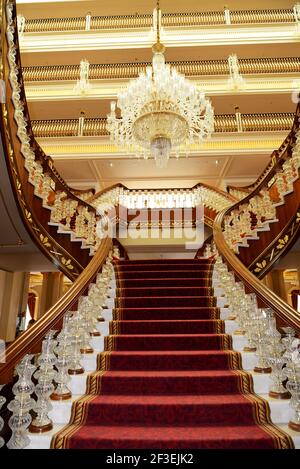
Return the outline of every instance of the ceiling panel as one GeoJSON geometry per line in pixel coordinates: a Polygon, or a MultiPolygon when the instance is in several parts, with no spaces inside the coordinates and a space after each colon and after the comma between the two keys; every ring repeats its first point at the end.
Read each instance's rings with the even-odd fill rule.
{"type": "Polygon", "coordinates": [[[231,162],[227,168],[226,177],[244,176],[249,177],[254,176],[258,176],[263,170],[269,161],[270,157],[263,155],[257,156],[237,156],[233,157],[231,162]]]}
{"type": "Polygon", "coordinates": [[[218,162],[216,165],[216,159],[204,157],[198,158],[188,158],[182,157],[177,160],[174,157],[169,160],[167,168],[160,169],[156,167],[153,159],[145,160],[144,159],[134,160],[125,159],[112,162],[109,161],[95,160],[95,163],[105,181],[119,179],[147,179],[156,178],[160,179],[193,177],[198,179],[202,177],[219,177],[226,159],[225,157],[218,158],[218,162]]]}
{"type": "Polygon", "coordinates": [[[95,173],[92,169],[88,161],[78,160],[77,159],[75,163],[71,158],[69,161],[63,160],[65,161],[55,161],[55,167],[61,174],[64,179],[69,180],[96,181],[97,177],[95,173]]]}

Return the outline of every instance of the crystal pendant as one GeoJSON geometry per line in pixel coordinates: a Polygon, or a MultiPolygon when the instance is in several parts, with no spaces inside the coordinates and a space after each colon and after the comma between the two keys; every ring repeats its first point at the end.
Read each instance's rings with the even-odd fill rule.
{"type": "Polygon", "coordinates": [[[151,155],[155,158],[156,166],[160,168],[163,168],[167,166],[168,159],[169,159],[172,146],[171,144],[171,140],[166,137],[160,136],[152,139],[151,144],[151,155]]]}

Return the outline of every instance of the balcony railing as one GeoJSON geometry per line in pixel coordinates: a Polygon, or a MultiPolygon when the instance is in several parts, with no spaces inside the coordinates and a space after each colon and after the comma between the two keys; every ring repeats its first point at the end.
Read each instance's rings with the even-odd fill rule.
{"type": "MultiPolygon", "coordinates": [[[[251,74],[261,74],[300,73],[300,57],[282,57],[280,58],[259,58],[239,59],[239,65],[240,73],[244,75],[251,74]]],[[[53,65],[51,66],[32,66],[23,68],[23,75],[25,82],[46,81],[52,81],[65,80],[63,81],[78,80],[80,77],[80,65],[53,65]]],[[[143,63],[100,64],[90,64],[89,69],[89,80],[126,79],[136,78],[140,73],[145,71],[146,67],[151,63],[141,62],[143,63]]],[[[170,62],[171,66],[175,66],[178,72],[190,77],[202,76],[229,75],[230,72],[228,62],[228,60],[210,60],[179,62],[170,62]]]]}
{"type": "MultiPolygon", "coordinates": [[[[189,13],[162,13],[162,27],[192,27],[213,26],[229,24],[259,24],[266,23],[272,24],[291,23],[295,22],[295,17],[293,9],[267,9],[263,10],[242,10],[230,11],[227,15],[222,11],[191,12],[189,13]]],[[[92,30],[100,30],[107,29],[111,30],[145,28],[151,28],[152,24],[152,14],[146,14],[142,15],[108,16],[91,16],[88,28],[92,30]]],[[[25,33],[47,32],[58,31],[83,31],[87,29],[87,22],[86,17],[71,17],[67,18],[50,18],[30,19],[26,21],[25,28],[25,33]]]]}
{"type": "MultiPolygon", "coordinates": [[[[242,131],[249,132],[280,131],[290,130],[294,117],[294,113],[270,113],[266,114],[242,114],[241,118],[242,124],[242,131]]],[[[56,120],[38,120],[32,121],[32,126],[35,137],[40,138],[57,138],[78,136],[80,127],[78,119],[60,119],[56,120]]],[[[106,118],[86,118],[84,121],[81,136],[107,136],[106,123],[106,118]]],[[[238,132],[238,126],[235,114],[228,115],[215,115],[215,133],[221,133],[238,132]]]]}

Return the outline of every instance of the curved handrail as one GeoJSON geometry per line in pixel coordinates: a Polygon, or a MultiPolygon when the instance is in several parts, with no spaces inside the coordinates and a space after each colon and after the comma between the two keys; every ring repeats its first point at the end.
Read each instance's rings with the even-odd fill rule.
{"type": "Polygon", "coordinates": [[[71,287],[55,305],[29,329],[19,336],[6,350],[6,363],[0,365],[0,383],[5,385],[12,377],[15,366],[25,354],[40,351],[42,341],[49,330],[58,328],[62,322],[63,316],[76,302],[85,290],[101,268],[105,260],[112,245],[112,241],[107,237],[102,242],[93,258],[89,264],[75,281],[71,287]]]}
{"type": "Polygon", "coordinates": [[[222,225],[224,216],[229,212],[225,209],[218,214],[215,220],[213,231],[214,239],[217,248],[220,254],[227,265],[244,284],[248,287],[250,291],[254,292],[261,301],[268,307],[272,308],[276,316],[300,332],[300,318],[298,313],[290,306],[253,275],[242,263],[232,251],[227,244],[222,231],[222,225]]]}
{"type": "Polygon", "coordinates": [[[118,187],[122,187],[126,189],[128,189],[126,186],[119,182],[112,185],[97,192],[90,197],[87,202],[90,204],[99,197],[108,192],[118,187]]]}

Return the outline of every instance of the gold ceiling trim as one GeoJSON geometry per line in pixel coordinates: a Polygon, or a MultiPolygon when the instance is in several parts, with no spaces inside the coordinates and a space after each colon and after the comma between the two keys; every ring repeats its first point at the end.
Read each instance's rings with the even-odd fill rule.
{"type": "MultiPolygon", "coordinates": [[[[40,138],[53,138],[83,136],[107,136],[106,123],[106,118],[86,118],[82,125],[78,119],[37,120],[32,121],[32,126],[35,137],[40,138]],[[79,134],[80,130],[83,133],[79,134]]],[[[294,113],[267,113],[265,114],[242,114],[240,123],[242,127],[242,132],[255,132],[278,131],[290,130],[292,126],[294,118],[294,113]]],[[[229,114],[225,115],[215,115],[215,133],[219,133],[238,132],[238,122],[235,114],[229,114]]]]}
{"type": "MultiPolygon", "coordinates": [[[[259,58],[239,59],[239,72],[244,75],[251,74],[259,74],[300,73],[300,57],[281,57],[279,58],[259,58]]],[[[80,78],[80,65],[53,65],[51,66],[32,66],[23,68],[23,77],[25,82],[44,81],[55,81],[62,80],[66,81],[77,80],[80,78]]],[[[89,80],[124,79],[137,78],[140,73],[145,71],[147,66],[151,63],[143,62],[141,63],[101,64],[90,64],[89,69],[89,80]]],[[[204,60],[200,61],[185,61],[170,62],[170,65],[176,67],[177,71],[189,77],[212,75],[229,75],[230,72],[229,67],[228,60],[204,60]]]]}
{"type": "MultiPolygon", "coordinates": [[[[204,12],[176,13],[168,13],[162,14],[162,27],[195,27],[199,26],[224,25],[229,23],[223,11],[206,11],[204,12]]],[[[230,24],[256,24],[269,23],[273,24],[284,23],[291,23],[295,22],[294,14],[292,9],[267,9],[263,10],[240,10],[230,11],[230,24]]],[[[152,25],[153,19],[152,14],[146,14],[142,15],[106,16],[91,16],[89,30],[118,29],[127,29],[144,28],[149,29],[152,25]]],[[[75,31],[86,30],[86,17],[70,17],[68,18],[52,18],[30,19],[26,20],[25,27],[25,33],[32,33],[49,31],[75,31]]]]}
{"type": "MultiPolygon", "coordinates": [[[[118,154],[124,159],[124,154],[120,153],[120,150],[110,143],[100,142],[94,143],[82,142],[80,138],[80,142],[69,144],[62,141],[58,143],[53,143],[53,140],[39,140],[39,142],[43,148],[56,159],[63,160],[70,157],[73,159],[80,159],[85,158],[85,155],[92,155],[94,160],[105,158],[108,154],[110,157],[114,155],[118,158],[118,154]]],[[[264,151],[268,153],[272,151],[275,147],[279,147],[284,137],[281,134],[280,137],[273,139],[264,139],[260,138],[253,140],[248,140],[228,141],[224,140],[218,141],[213,140],[207,141],[201,145],[194,145],[191,149],[191,153],[195,152],[199,153],[204,151],[205,153],[217,151],[218,152],[230,152],[231,157],[233,151],[238,152],[239,156],[243,152],[255,151],[256,153],[264,151]]],[[[131,154],[128,158],[132,158],[131,154]]]]}

